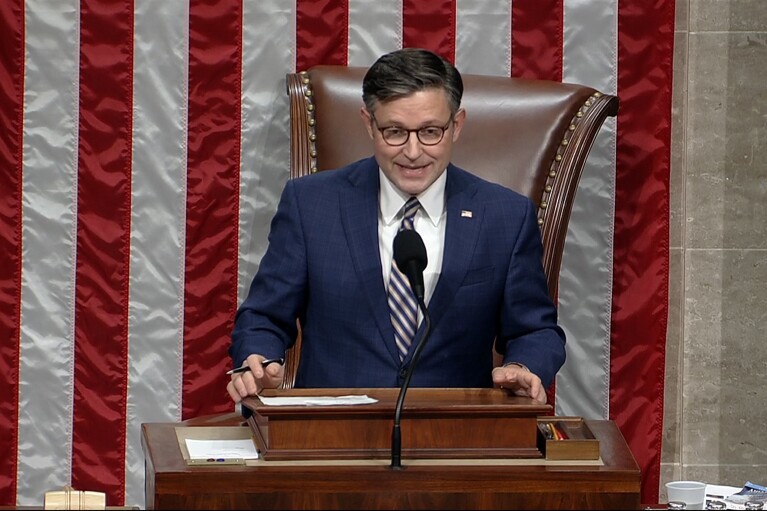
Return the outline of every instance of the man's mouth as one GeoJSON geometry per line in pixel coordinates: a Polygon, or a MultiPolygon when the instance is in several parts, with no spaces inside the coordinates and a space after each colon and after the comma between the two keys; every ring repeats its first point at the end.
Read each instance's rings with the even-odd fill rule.
{"type": "Polygon", "coordinates": [[[409,164],[407,165],[399,165],[400,169],[406,174],[415,174],[423,172],[427,169],[428,165],[415,165],[409,164]]]}

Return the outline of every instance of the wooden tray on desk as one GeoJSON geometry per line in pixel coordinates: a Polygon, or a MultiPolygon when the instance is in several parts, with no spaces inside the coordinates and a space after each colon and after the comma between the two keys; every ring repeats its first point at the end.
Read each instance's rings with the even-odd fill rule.
{"type": "MultiPolygon", "coordinates": [[[[469,388],[410,388],[407,393],[401,418],[402,456],[406,458],[460,459],[465,458],[543,458],[537,442],[537,416],[551,413],[551,406],[535,404],[528,398],[513,396],[501,389],[469,388]]],[[[254,413],[248,420],[263,460],[370,459],[390,457],[394,413],[399,392],[399,388],[369,388],[365,389],[293,389],[264,391],[263,396],[327,396],[366,395],[377,400],[375,404],[330,406],[267,406],[257,397],[246,398],[242,404],[254,413]]]]}
{"type": "Polygon", "coordinates": [[[600,450],[599,441],[583,419],[579,417],[539,417],[539,448],[548,460],[598,460],[600,456],[600,450]],[[552,438],[546,434],[545,424],[553,424],[563,432],[566,438],[552,438]]]}

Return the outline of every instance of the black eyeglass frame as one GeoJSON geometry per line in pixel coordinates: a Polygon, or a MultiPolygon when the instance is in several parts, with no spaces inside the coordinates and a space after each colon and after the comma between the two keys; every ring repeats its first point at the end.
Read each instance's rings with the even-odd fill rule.
{"type": "Polygon", "coordinates": [[[394,126],[390,126],[380,127],[374,114],[372,112],[370,116],[376,128],[380,133],[382,138],[387,145],[394,147],[398,147],[406,145],[410,139],[411,133],[415,133],[419,143],[425,146],[434,146],[439,144],[444,138],[446,132],[454,121],[454,117],[452,115],[444,126],[425,126],[415,129],[410,129],[394,126]],[[399,131],[406,132],[406,136],[403,142],[399,143],[391,143],[387,138],[385,134],[385,130],[395,129],[399,131]],[[421,137],[421,132],[424,130],[440,130],[441,132],[439,139],[434,142],[424,142],[421,137]]]}

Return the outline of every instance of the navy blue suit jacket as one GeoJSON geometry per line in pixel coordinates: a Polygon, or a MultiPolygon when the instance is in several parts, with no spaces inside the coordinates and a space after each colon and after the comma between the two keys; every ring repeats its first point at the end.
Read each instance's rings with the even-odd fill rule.
{"type": "MultiPolygon", "coordinates": [[[[324,171],[287,182],[271,226],[268,247],[247,296],[237,313],[230,352],[236,368],[252,353],[281,358],[297,336],[296,317],[302,323],[303,349],[295,387],[399,387],[413,350],[401,364],[394,339],[379,255],[378,228],[379,169],[375,158],[371,157],[337,170],[324,171]]],[[[549,296],[542,264],[542,246],[533,203],[524,196],[451,165],[447,168],[445,246],[441,273],[428,306],[433,327],[410,383],[418,387],[492,387],[492,348],[496,338],[505,362],[515,361],[526,365],[548,386],[565,360],[565,335],[557,323],[557,311],[549,296]]],[[[422,324],[413,347],[424,329],[422,324]]]]}

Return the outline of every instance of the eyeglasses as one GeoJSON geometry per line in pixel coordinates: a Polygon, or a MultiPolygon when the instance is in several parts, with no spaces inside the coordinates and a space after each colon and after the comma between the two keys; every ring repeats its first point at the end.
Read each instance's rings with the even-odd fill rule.
{"type": "Polygon", "coordinates": [[[411,133],[415,133],[420,143],[427,146],[433,146],[439,144],[443,138],[445,133],[453,119],[449,119],[446,125],[442,127],[438,126],[427,126],[416,129],[407,129],[395,126],[379,127],[375,116],[371,114],[372,119],[385,142],[391,146],[400,146],[405,145],[408,141],[411,133]]]}

